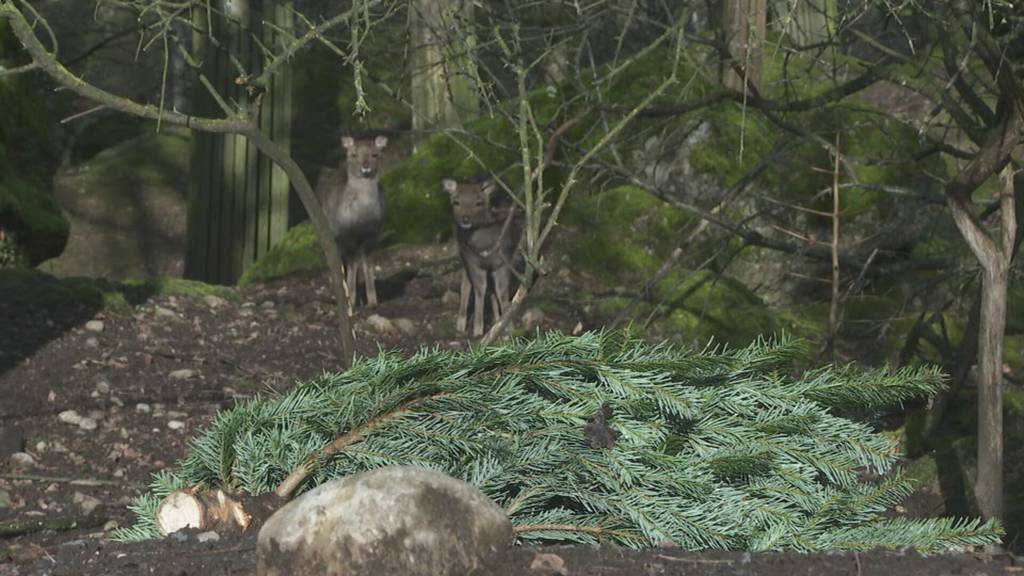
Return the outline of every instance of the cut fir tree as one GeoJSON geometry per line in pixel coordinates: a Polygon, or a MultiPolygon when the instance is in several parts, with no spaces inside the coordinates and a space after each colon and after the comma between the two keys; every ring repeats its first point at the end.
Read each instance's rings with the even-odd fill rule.
{"type": "MultiPolygon", "coordinates": [[[[156,512],[167,495],[218,490],[234,494],[291,496],[332,479],[387,465],[402,464],[433,468],[477,486],[507,511],[520,541],[612,543],[641,549],[669,542],[686,549],[789,550],[803,552],[911,547],[927,552],[999,542],[1000,526],[975,520],[887,518],[885,512],[911,493],[911,486],[891,471],[898,454],[891,440],[839,414],[869,412],[933,394],[943,387],[943,375],[931,367],[875,372],[827,367],[792,376],[792,362],[803,352],[800,341],[758,341],[744,349],[695,351],[664,345],[651,346],[615,331],[574,337],[554,334],[466,352],[423,350],[409,359],[393,352],[358,361],[349,371],[302,383],[285,396],[248,401],[223,414],[192,442],[191,451],[173,474],[156,475],[152,492],[133,504],[140,521],[116,536],[124,541],[160,537],[156,512]]],[[[200,511],[206,519],[219,517],[217,512],[200,511]]]]}

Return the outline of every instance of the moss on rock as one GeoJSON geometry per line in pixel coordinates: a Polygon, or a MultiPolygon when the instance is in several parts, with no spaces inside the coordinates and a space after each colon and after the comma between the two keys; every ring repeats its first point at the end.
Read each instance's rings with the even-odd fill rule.
{"type": "Polygon", "coordinates": [[[13,175],[2,175],[0,179],[0,228],[14,237],[17,247],[17,263],[32,267],[50,258],[56,257],[64,250],[70,231],[70,225],[51,195],[42,186],[13,175]]]}
{"type": "Polygon", "coordinates": [[[448,198],[442,188],[442,178],[466,179],[485,172],[483,165],[514,187],[521,179],[516,170],[507,170],[517,159],[515,149],[497,145],[514,141],[512,125],[503,117],[496,116],[478,119],[467,126],[467,134],[436,134],[419,146],[417,152],[385,173],[381,179],[388,201],[388,216],[385,229],[388,243],[428,243],[441,241],[451,237],[452,221],[448,198]]]}
{"type": "MultiPolygon", "coordinates": [[[[50,182],[55,165],[49,142],[50,120],[44,105],[35,93],[29,79],[23,76],[5,76],[0,79],[0,188],[0,229],[4,234],[10,258],[15,264],[32,266],[61,253],[66,243],[69,231],[69,225],[50,194],[50,182]]],[[[5,22],[0,21],[0,65],[16,65],[26,60],[18,49],[5,22]]]]}
{"type": "Polygon", "coordinates": [[[668,321],[678,334],[693,341],[702,342],[709,339],[734,346],[745,346],[762,335],[775,333],[780,327],[779,321],[759,297],[737,280],[708,270],[684,271],[679,270],[671,273],[655,286],[654,293],[669,311],[668,321]]]}
{"type": "Polygon", "coordinates": [[[255,282],[264,282],[294,273],[320,270],[326,267],[326,261],[315,232],[311,223],[307,222],[289,229],[285,236],[260,259],[244,272],[238,282],[240,287],[255,282]]]}
{"type": "Polygon", "coordinates": [[[110,307],[116,310],[125,310],[125,299],[118,293],[116,284],[106,280],[89,278],[58,278],[37,270],[21,268],[0,270],[0,299],[11,305],[54,306],[74,304],[98,308],[110,307]]]}
{"type": "Polygon", "coordinates": [[[575,269],[584,271],[606,282],[614,283],[644,281],[652,275],[680,242],[680,232],[691,217],[636,186],[621,186],[570,204],[565,214],[565,223],[576,227],[576,231],[568,241],[567,252],[575,269]]]}
{"type": "Polygon", "coordinates": [[[141,289],[151,294],[156,294],[195,297],[201,297],[210,295],[233,301],[239,300],[238,292],[231,287],[204,283],[199,281],[173,277],[159,277],[144,279],[127,279],[122,282],[123,286],[132,289],[141,289]]]}

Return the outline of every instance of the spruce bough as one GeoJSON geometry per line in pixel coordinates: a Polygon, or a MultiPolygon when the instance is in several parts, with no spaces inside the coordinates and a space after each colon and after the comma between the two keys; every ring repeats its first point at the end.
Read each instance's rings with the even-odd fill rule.
{"type": "Polygon", "coordinates": [[[1000,541],[999,524],[977,520],[886,518],[885,512],[911,493],[910,484],[891,472],[897,455],[890,439],[838,414],[871,411],[936,393],[945,381],[935,368],[910,368],[894,371],[823,368],[792,377],[792,361],[802,353],[802,342],[787,339],[761,340],[744,349],[691,351],[664,344],[651,346],[617,331],[570,336],[554,334],[466,352],[424,350],[409,358],[390,352],[359,361],[344,374],[327,374],[299,385],[284,397],[250,400],[220,415],[209,429],[197,436],[177,472],[155,476],[152,492],[134,503],[139,523],[116,534],[119,540],[157,538],[153,517],[159,499],[176,489],[195,485],[253,494],[270,492],[295,469],[305,463],[311,471],[299,488],[301,492],[330,479],[394,463],[437,469],[479,487],[507,511],[520,541],[612,543],[643,549],[670,541],[685,549],[789,550],[803,552],[913,547],[927,553],[1000,541]],[[319,450],[344,435],[354,440],[333,456],[318,458],[319,450]]]}

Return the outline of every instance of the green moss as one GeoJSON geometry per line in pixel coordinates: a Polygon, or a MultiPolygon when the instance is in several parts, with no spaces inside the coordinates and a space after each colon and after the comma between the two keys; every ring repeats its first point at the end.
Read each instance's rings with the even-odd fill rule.
{"type": "Polygon", "coordinates": [[[1024,370],[1024,334],[1008,334],[1004,336],[1003,359],[1004,363],[1007,364],[1012,371],[1016,372],[1024,370]]]}
{"type": "MultiPolygon", "coordinates": [[[[17,245],[13,247],[18,264],[34,266],[46,259],[57,255],[63,250],[68,234],[68,224],[52,199],[49,188],[55,165],[48,138],[52,122],[28,75],[0,77],[0,145],[0,228],[13,237],[17,245]]],[[[14,66],[27,62],[27,57],[20,51],[5,22],[0,25],[0,66],[14,66]]]]}
{"type": "Polygon", "coordinates": [[[280,241],[262,258],[246,270],[237,283],[242,286],[255,282],[263,282],[293,273],[319,270],[326,267],[326,261],[311,223],[307,222],[290,229],[280,241]]]}
{"type": "Polygon", "coordinates": [[[164,125],[159,132],[155,132],[155,123],[148,122],[146,131],[140,136],[98,153],[88,164],[88,169],[76,174],[77,184],[86,190],[103,190],[111,201],[126,200],[136,197],[139,189],[155,189],[160,188],[179,189],[184,175],[188,173],[191,151],[191,131],[181,127],[164,125]]]}
{"type": "Polygon", "coordinates": [[[19,261],[31,267],[60,254],[66,244],[70,231],[69,223],[50,194],[40,186],[17,176],[5,174],[0,177],[0,228],[13,235],[18,245],[19,261]]]}
{"type": "Polygon", "coordinates": [[[1008,290],[1006,334],[1024,334],[1024,284],[1018,281],[1012,283],[1008,290]]]}
{"type": "Polygon", "coordinates": [[[388,218],[384,228],[388,243],[408,243],[419,244],[437,242],[451,237],[452,223],[448,197],[443,191],[441,182],[445,178],[466,179],[485,171],[480,162],[514,186],[520,180],[518,171],[508,169],[517,159],[513,149],[494,144],[513,141],[512,125],[502,117],[486,117],[470,123],[467,128],[469,135],[436,134],[420,145],[417,152],[385,173],[380,180],[388,198],[388,218]]]}
{"type": "Polygon", "coordinates": [[[15,268],[0,270],[0,301],[16,306],[28,305],[37,306],[76,304],[99,308],[109,301],[117,307],[116,298],[107,295],[117,292],[116,284],[101,279],[79,278],[57,278],[36,270],[15,268]]]}
{"type": "Polygon", "coordinates": [[[172,277],[160,277],[149,279],[130,279],[123,281],[124,286],[132,288],[141,289],[153,294],[199,297],[213,295],[227,300],[239,301],[239,296],[236,290],[230,287],[210,284],[198,281],[172,277]]]}
{"type": "Polygon", "coordinates": [[[710,338],[734,346],[745,346],[759,336],[777,332],[780,327],[779,321],[756,295],[737,280],[705,270],[691,272],[687,271],[674,271],[655,286],[655,295],[670,311],[667,319],[678,333],[691,340],[704,341],[710,338]]]}
{"type": "MultiPolygon", "coordinates": [[[[731,186],[747,175],[775,146],[780,136],[777,128],[761,115],[739,104],[729,102],[717,105],[699,112],[701,118],[708,122],[711,128],[707,140],[691,152],[689,160],[695,171],[715,177],[724,186],[731,186]]],[[[811,182],[799,187],[814,186],[811,182]]],[[[822,176],[816,175],[814,179],[821,180],[822,176]]]]}
{"type": "Polygon", "coordinates": [[[1004,416],[1011,419],[1018,419],[1024,416],[1024,391],[1010,388],[1004,388],[1004,416]]]}
{"type": "Polygon", "coordinates": [[[228,300],[239,300],[236,290],[229,287],[210,285],[195,281],[166,277],[150,279],[135,279],[119,282],[96,278],[76,277],[59,278],[34,269],[17,268],[0,270],[0,301],[17,305],[43,306],[77,304],[104,310],[111,313],[129,314],[133,308],[132,303],[138,303],[157,295],[172,295],[198,297],[212,294],[228,300]]]}
{"type": "Polygon", "coordinates": [[[73,166],[89,160],[101,152],[124,142],[143,135],[147,131],[153,131],[151,122],[133,115],[120,113],[113,113],[101,117],[90,123],[89,127],[81,132],[74,142],[74,147],[71,152],[70,161],[73,166]]]}
{"type": "Polygon", "coordinates": [[[689,216],[641,189],[633,186],[621,186],[573,203],[565,213],[565,223],[578,227],[566,248],[574,267],[609,283],[643,281],[650,277],[677,246],[679,232],[689,220],[689,216]]]}
{"type": "Polygon", "coordinates": [[[904,478],[912,482],[915,487],[927,486],[938,483],[939,479],[939,474],[938,465],[934,457],[929,455],[918,458],[910,462],[904,467],[903,472],[904,478]]]}

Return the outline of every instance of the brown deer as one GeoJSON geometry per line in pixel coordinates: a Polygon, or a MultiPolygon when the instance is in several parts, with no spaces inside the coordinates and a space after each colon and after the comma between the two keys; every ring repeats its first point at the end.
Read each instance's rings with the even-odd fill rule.
{"type": "Polygon", "coordinates": [[[358,303],[357,288],[358,268],[362,269],[367,305],[374,308],[377,304],[374,266],[369,254],[378,244],[386,215],[385,196],[379,182],[380,151],[388,144],[387,136],[358,140],[347,136],[342,138],[342,144],[346,152],[346,157],[337,170],[325,170],[317,185],[318,192],[323,200],[328,222],[333,233],[347,274],[346,282],[352,305],[358,303]]]}
{"type": "Polygon", "coordinates": [[[455,223],[455,234],[463,267],[460,295],[460,307],[456,323],[457,330],[462,334],[467,330],[470,290],[474,297],[473,336],[482,336],[484,325],[484,305],[489,275],[493,280],[492,311],[493,321],[497,322],[509,306],[509,295],[516,236],[511,221],[505,221],[512,216],[508,211],[512,207],[501,209],[496,197],[496,186],[493,180],[484,180],[480,182],[458,182],[452,179],[443,179],[443,187],[450,197],[455,223]]]}

